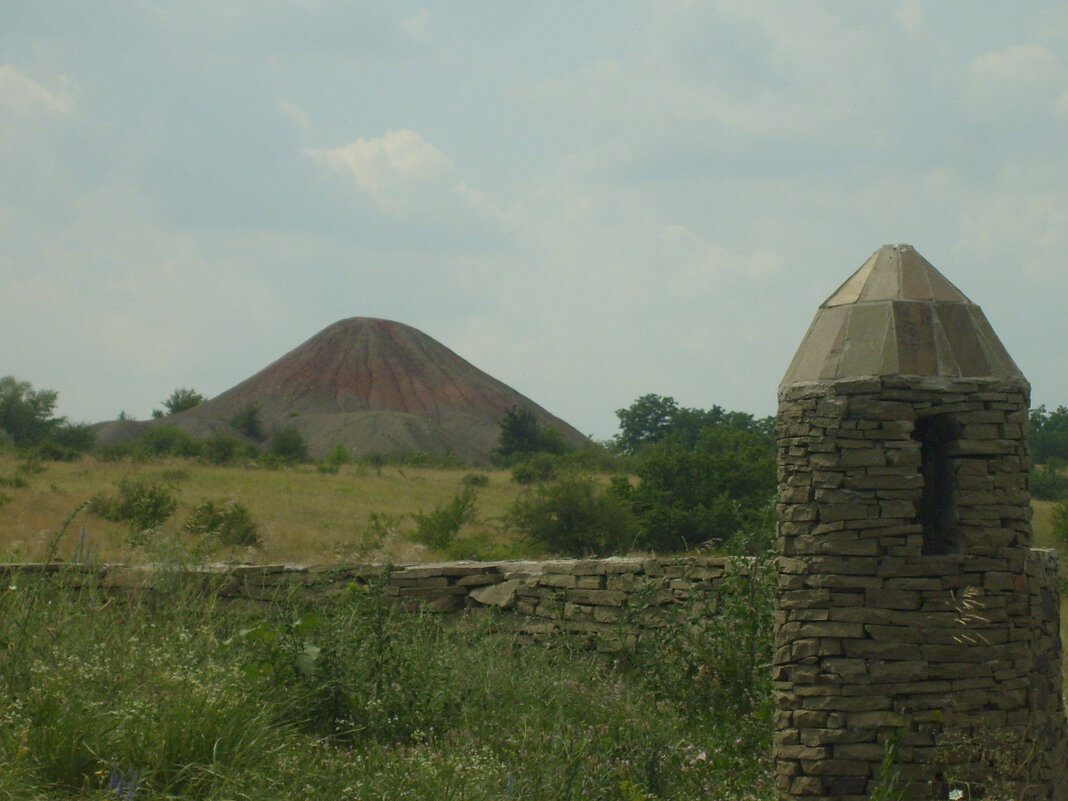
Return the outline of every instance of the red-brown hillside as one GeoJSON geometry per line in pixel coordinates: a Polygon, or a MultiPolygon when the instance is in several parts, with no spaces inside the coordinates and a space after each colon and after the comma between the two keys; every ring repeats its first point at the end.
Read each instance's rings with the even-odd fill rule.
{"type": "Polygon", "coordinates": [[[198,436],[229,428],[230,419],[249,404],[257,405],[267,433],[292,425],[302,433],[312,454],[320,457],[341,442],[355,455],[374,453],[431,453],[441,456],[450,451],[462,461],[486,461],[499,436],[499,422],[507,409],[514,406],[532,409],[541,424],[556,427],[570,444],[580,445],[587,440],[578,431],[416,329],[398,322],[356,317],[333,324],[247,380],[191,410],[165,419],[198,436]]]}

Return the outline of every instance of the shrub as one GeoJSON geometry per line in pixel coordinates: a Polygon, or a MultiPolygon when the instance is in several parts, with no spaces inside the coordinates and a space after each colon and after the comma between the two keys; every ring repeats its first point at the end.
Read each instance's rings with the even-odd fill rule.
{"type": "Polygon", "coordinates": [[[466,485],[463,490],[448,502],[440,505],[427,514],[416,513],[412,516],[416,523],[416,533],[412,536],[414,540],[437,550],[446,550],[463,525],[473,519],[475,512],[475,494],[472,487],[466,485]]]}
{"type": "Polygon", "coordinates": [[[87,452],[93,448],[96,438],[91,426],[87,424],[64,424],[57,427],[52,433],[50,439],[59,445],[76,451],[87,452]]]}
{"type": "Polygon", "coordinates": [[[248,458],[255,454],[254,448],[249,444],[229,435],[221,433],[217,433],[202,441],[201,450],[203,458],[212,464],[219,465],[226,465],[231,464],[243,458],[248,458]]]}
{"type": "Polygon", "coordinates": [[[324,464],[336,467],[348,464],[351,460],[350,454],[344,443],[337,443],[324,460],[324,464]]]}
{"type": "Polygon", "coordinates": [[[186,388],[180,388],[172,392],[168,399],[163,402],[169,416],[198,406],[205,401],[205,397],[195,390],[186,388]]]}
{"type": "Polygon", "coordinates": [[[527,485],[554,480],[559,477],[558,464],[557,458],[547,453],[538,453],[529,458],[514,465],[511,472],[513,480],[518,484],[527,485]]]}
{"type": "Polygon", "coordinates": [[[515,461],[541,452],[560,455],[570,450],[560,432],[551,427],[539,425],[533,411],[527,408],[512,407],[506,411],[500,423],[500,432],[497,446],[493,453],[494,462],[507,465],[515,461]]]}
{"type": "Polygon", "coordinates": [[[1068,547],[1068,502],[1061,502],[1054,505],[1051,512],[1051,527],[1054,537],[1063,545],[1068,547]]]}
{"type": "Polygon", "coordinates": [[[117,484],[117,494],[110,496],[98,494],[89,500],[89,509],[90,513],[111,521],[128,523],[132,532],[142,532],[154,529],[161,525],[174,513],[177,507],[177,497],[174,489],[166,485],[146,480],[136,480],[126,477],[117,484]]]}
{"type": "Polygon", "coordinates": [[[235,429],[245,434],[255,441],[259,442],[263,440],[265,433],[263,429],[258,405],[251,403],[245,406],[232,417],[230,422],[235,429]]]}
{"type": "Polygon", "coordinates": [[[43,461],[49,461],[56,462],[61,461],[70,462],[75,461],[82,457],[82,451],[61,444],[49,438],[32,449],[34,456],[43,461]]]}
{"type": "Polygon", "coordinates": [[[640,481],[632,496],[635,511],[641,519],[641,546],[662,552],[684,550],[710,540],[722,543],[739,530],[763,525],[768,502],[776,492],[776,453],[763,435],[725,426],[703,428],[693,449],[670,438],[645,446],[636,469],[640,481]]]}
{"type": "Polygon", "coordinates": [[[1058,457],[1052,457],[1047,463],[1034,466],[1031,476],[1031,493],[1034,498],[1042,500],[1058,500],[1068,496],[1068,477],[1064,472],[1065,462],[1058,457]]]}
{"type": "Polygon", "coordinates": [[[146,431],[136,445],[136,453],[148,457],[176,456],[181,457],[195,457],[201,454],[201,443],[186,432],[174,425],[158,425],[146,431]]]}
{"type": "Polygon", "coordinates": [[[297,429],[292,427],[286,427],[277,431],[272,435],[268,449],[268,454],[278,458],[287,463],[293,463],[307,461],[308,457],[307,448],[303,437],[297,429]]]}
{"type": "Polygon", "coordinates": [[[629,550],[633,545],[637,530],[636,521],[628,506],[617,494],[599,488],[591,476],[575,475],[565,477],[554,483],[539,486],[521,496],[509,509],[507,521],[538,546],[554,553],[578,557],[592,555],[605,556],[629,550]]]}
{"type": "Polygon", "coordinates": [[[468,473],[461,478],[462,485],[475,488],[484,488],[488,486],[490,482],[489,476],[483,473],[468,473]]]}
{"type": "Polygon", "coordinates": [[[260,539],[257,527],[245,505],[233,501],[221,502],[205,500],[195,506],[182,528],[188,533],[214,537],[223,545],[246,547],[260,545],[260,539]]]}

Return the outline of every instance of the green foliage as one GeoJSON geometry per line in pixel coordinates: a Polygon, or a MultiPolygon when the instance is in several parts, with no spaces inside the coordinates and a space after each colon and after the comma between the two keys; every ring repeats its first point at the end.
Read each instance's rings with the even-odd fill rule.
{"type": "Polygon", "coordinates": [[[640,482],[631,495],[633,506],[641,521],[640,546],[665,551],[684,550],[710,540],[722,542],[740,530],[768,525],[766,510],[776,490],[776,459],[774,450],[764,436],[725,426],[703,428],[693,449],[670,438],[646,447],[637,468],[640,482]]]}
{"type": "Polygon", "coordinates": [[[462,484],[466,487],[479,488],[484,488],[490,485],[490,481],[489,476],[484,473],[468,473],[463,476],[461,480],[462,484]]]}
{"type": "Polygon", "coordinates": [[[712,427],[725,427],[742,431],[763,437],[772,443],[774,431],[774,417],[758,419],[747,413],[728,411],[716,405],[707,410],[680,407],[674,399],[653,394],[648,394],[638,399],[629,407],[615,412],[620,422],[620,430],[613,442],[613,448],[626,455],[637,455],[647,447],[668,439],[673,439],[676,443],[689,448],[695,447],[704,429],[712,427]]]}
{"type": "Polygon", "coordinates": [[[222,433],[216,433],[202,441],[199,448],[201,456],[211,464],[220,465],[229,465],[243,459],[252,458],[255,454],[255,448],[247,443],[232,436],[222,433]]]}
{"type": "Polygon", "coordinates": [[[277,430],[272,436],[266,452],[270,455],[288,464],[307,461],[308,457],[307,448],[303,437],[297,429],[292,427],[288,427],[277,430]]]}
{"type": "Polygon", "coordinates": [[[1063,501],[1054,505],[1051,512],[1051,528],[1053,536],[1065,547],[1068,547],[1068,502],[1063,501]]]}
{"type": "Polygon", "coordinates": [[[1043,405],[1030,411],[1029,441],[1032,458],[1037,463],[1043,463],[1054,457],[1068,461],[1068,407],[1062,406],[1051,412],[1043,405]]]}
{"type": "Polygon", "coordinates": [[[230,422],[233,427],[257,442],[261,442],[266,437],[262,424],[258,404],[249,403],[235,414],[230,422]]]}
{"type": "Polygon", "coordinates": [[[260,544],[258,529],[247,508],[243,505],[234,501],[218,502],[210,500],[205,500],[195,506],[183,526],[183,530],[191,534],[205,536],[213,538],[223,545],[241,547],[254,547],[260,544]]]}
{"type": "Polygon", "coordinates": [[[34,390],[30,383],[17,381],[13,376],[0,377],[0,442],[7,438],[18,447],[29,447],[40,443],[53,435],[57,428],[65,422],[64,418],[55,418],[53,414],[59,393],[52,390],[34,390]]]}
{"type": "Polygon", "coordinates": [[[61,421],[51,429],[47,437],[33,446],[33,450],[42,461],[74,461],[80,458],[82,454],[92,449],[95,443],[95,436],[90,426],[85,424],[72,425],[61,421]]]}
{"type": "Polygon", "coordinates": [[[166,425],[155,425],[147,430],[134,446],[135,455],[145,458],[157,458],[167,456],[173,456],[190,458],[200,456],[202,443],[175,425],[166,425]]]}
{"type": "Polygon", "coordinates": [[[151,799],[316,798],[465,799],[469,801],[676,801],[774,798],[766,679],[759,675],[769,639],[750,649],[747,631],[762,631],[745,609],[749,601],[723,598],[706,610],[682,606],[664,617],[665,626],[641,642],[633,660],[575,648],[567,638],[550,636],[542,648],[525,645],[492,616],[455,621],[391,604],[380,582],[353,585],[334,606],[312,612],[281,597],[259,612],[234,612],[192,593],[159,603],[154,590],[116,605],[61,570],[48,581],[46,602],[35,603],[33,586],[0,592],[0,640],[16,658],[0,661],[0,796],[14,798],[142,798],[151,799]],[[722,634],[724,652],[709,643],[722,634]]]}
{"type": "MultiPolygon", "coordinates": [[[[696,721],[711,724],[725,715],[757,715],[764,724],[770,724],[774,620],[773,603],[775,580],[774,560],[766,553],[760,557],[735,557],[714,592],[700,601],[678,607],[665,625],[643,631],[633,665],[660,697],[671,700],[690,712],[696,721]]],[[[647,614],[642,592],[637,592],[629,611],[637,623],[647,614]]]]}
{"type": "Polygon", "coordinates": [[[163,403],[168,415],[176,414],[198,406],[206,400],[204,396],[195,390],[184,387],[174,390],[171,394],[163,403]]]}
{"type": "Polygon", "coordinates": [[[337,467],[348,464],[351,460],[350,454],[344,443],[338,443],[330,452],[324,460],[324,464],[337,467]]]}
{"type": "Polygon", "coordinates": [[[568,447],[559,431],[549,426],[539,425],[533,411],[528,408],[510,407],[500,422],[500,432],[497,446],[494,451],[493,457],[495,461],[506,465],[537,453],[560,454],[567,452],[568,447]]]}
{"type": "Polygon", "coordinates": [[[1068,477],[1065,473],[1065,461],[1059,457],[1053,456],[1044,464],[1035,465],[1031,474],[1031,493],[1034,498],[1042,500],[1056,500],[1068,497],[1068,477]]]}
{"type": "Polygon", "coordinates": [[[548,453],[538,453],[513,465],[511,472],[513,480],[518,484],[527,485],[554,480],[559,477],[557,458],[548,453]]]}
{"type": "Polygon", "coordinates": [[[429,513],[416,513],[412,515],[416,523],[416,531],[413,537],[415,541],[437,550],[442,551],[447,549],[463,525],[473,519],[476,511],[474,488],[468,485],[448,502],[437,507],[429,513]]]}
{"type": "Polygon", "coordinates": [[[568,475],[555,482],[540,485],[520,496],[508,512],[509,523],[538,546],[553,553],[570,556],[607,555],[624,552],[633,547],[637,528],[636,522],[627,504],[615,494],[600,487],[594,478],[584,475],[568,475]]]}
{"type": "Polygon", "coordinates": [[[125,478],[117,484],[117,492],[113,495],[96,494],[90,501],[88,509],[90,513],[108,520],[128,523],[131,532],[138,533],[149,531],[161,526],[177,509],[177,493],[171,486],[154,481],[125,478]]]}

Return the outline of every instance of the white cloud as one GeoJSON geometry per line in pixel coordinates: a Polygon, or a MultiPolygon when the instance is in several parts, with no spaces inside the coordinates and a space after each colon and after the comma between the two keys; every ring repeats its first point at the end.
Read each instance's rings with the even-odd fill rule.
{"type": "Polygon", "coordinates": [[[337,172],[352,178],[363,189],[371,194],[381,195],[407,185],[435,183],[452,183],[456,181],[454,164],[447,156],[414,131],[408,129],[390,130],[382,137],[374,139],[358,139],[348,144],[329,150],[308,150],[309,154],[325,163],[337,172]]]}
{"type": "MultiPolygon", "coordinates": [[[[73,108],[74,102],[72,95],[65,89],[51,89],[29,78],[12,65],[2,65],[0,69],[0,102],[20,113],[29,115],[42,111],[53,113],[68,113],[73,108]]],[[[58,82],[65,84],[66,80],[61,77],[58,82]]]]}
{"type": "Polygon", "coordinates": [[[325,165],[334,173],[352,182],[359,191],[388,213],[401,218],[428,217],[458,224],[465,216],[482,224],[496,225],[507,222],[510,215],[485,194],[462,179],[453,160],[415,131],[408,129],[387,130],[382,137],[367,139],[362,138],[332,149],[309,149],[304,151],[318,162],[325,165]]]}

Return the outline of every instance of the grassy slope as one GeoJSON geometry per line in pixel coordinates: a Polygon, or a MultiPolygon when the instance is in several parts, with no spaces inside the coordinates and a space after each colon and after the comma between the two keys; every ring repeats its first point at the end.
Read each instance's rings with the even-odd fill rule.
{"type": "MultiPolygon", "coordinates": [[[[482,470],[489,478],[488,486],[478,489],[476,519],[462,528],[453,553],[433,553],[408,539],[416,526],[410,514],[430,511],[458,494],[470,469],[407,468],[383,467],[380,471],[360,465],[342,466],[337,474],[322,474],[313,465],[276,470],[208,466],[185,460],[170,459],[147,463],[99,461],[89,456],[75,463],[48,463],[44,472],[28,475],[29,487],[0,487],[11,500],[0,507],[0,561],[40,559],[67,516],[96,493],[113,494],[117,483],[125,477],[161,481],[177,488],[179,509],[154,539],[157,547],[172,544],[177,536],[188,549],[196,544],[180,534],[181,524],[195,505],[204,500],[235,500],[248,508],[259,529],[264,545],[255,551],[216,551],[211,558],[235,558],[262,563],[275,562],[325,563],[368,556],[415,562],[450,556],[496,558],[518,555],[518,546],[503,528],[501,517],[520,491],[507,472],[482,470]],[[391,533],[376,550],[364,535],[374,514],[391,533]]],[[[86,538],[94,558],[101,560],[152,560],[159,555],[152,547],[131,548],[126,525],[80,515],[58,549],[59,558],[70,558],[85,520],[86,538]]],[[[19,463],[11,453],[0,453],[0,477],[12,477],[19,463]]]]}

